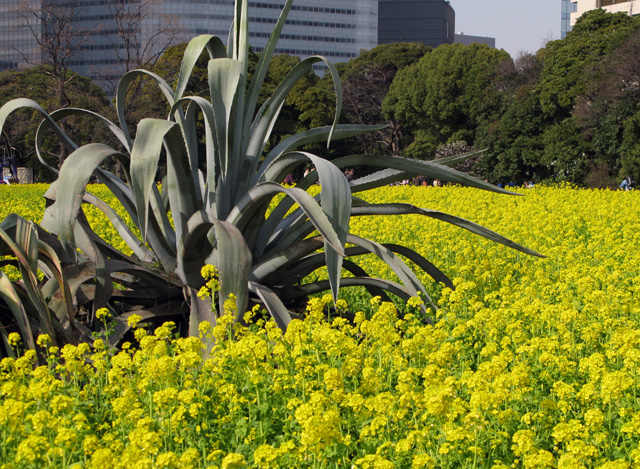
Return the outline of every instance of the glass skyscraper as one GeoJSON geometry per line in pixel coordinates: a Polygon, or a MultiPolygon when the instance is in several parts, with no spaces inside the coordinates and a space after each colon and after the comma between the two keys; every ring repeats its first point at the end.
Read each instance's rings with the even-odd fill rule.
{"type": "MultiPolygon", "coordinates": [[[[378,38],[378,0],[295,0],[275,53],[283,53],[304,57],[311,55],[323,55],[332,62],[347,61],[357,56],[361,50],[376,47],[378,38]]],[[[42,2],[51,1],[75,6],[74,23],[83,42],[80,49],[71,62],[72,69],[83,75],[95,78],[116,77],[126,71],[122,53],[124,48],[122,39],[118,36],[113,12],[116,4],[134,9],[142,3],[135,0],[120,0],[116,2],[103,0],[29,0],[35,10],[42,2]]],[[[158,0],[142,22],[135,25],[135,35],[141,46],[163,42],[153,37],[166,21],[175,22],[180,33],[179,38],[183,40],[205,33],[219,36],[225,43],[232,22],[234,0],[184,0],[180,1],[158,0]]],[[[13,68],[22,63],[21,56],[16,50],[32,53],[37,49],[31,31],[24,26],[24,20],[14,13],[19,4],[20,0],[0,0],[0,19],[3,27],[0,34],[0,69],[13,68]]],[[[280,14],[284,0],[249,1],[250,29],[250,43],[257,53],[263,49],[280,14]]]]}
{"type": "MultiPolygon", "coordinates": [[[[323,55],[332,61],[344,61],[357,56],[361,49],[369,49],[377,45],[377,0],[358,0],[346,2],[342,0],[296,0],[293,4],[285,27],[280,38],[276,52],[300,56],[323,55]]],[[[217,35],[226,40],[233,15],[233,0],[185,0],[181,1],[164,1],[162,7],[164,13],[178,17],[187,32],[192,36],[208,33],[217,35]]],[[[250,42],[256,51],[262,50],[280,14],[284,2],[280,0],[249,1],[250,29],[250,42]]]]}
{"type": "Polygon", "coordinates": [[[378,43],[383,44],[395,42],[421,42],[427,46],[436,47],[442,44],[452,44],[455,40],[455,13],[448,0],[422,0],[418,2],[414,0],[379,0],[378,19],[378,43]]]}
{"type": "MultiPolygon", "coordinates": [[[[36,63],[40,62],[40,50],[37,42],[36,37],[41,34],[41,23],[34,17],[24,21],[17,14],[18,9],[26,3],[23,0],[5,0],[0,2],[0,70],[16,68],[21,64],[26,63],[25,58],[32,62],[36,63]]],[[[37,0],[29,0],[27,4],[30,8],[34,8],[41,3],[37,0]]]]}
{"type": "Polygon", "coordinates": [[[565,38],[567,34],[571,29],[571,13],[575,12],[577,7],[577,2],[570,0],[561,0],[561,38],[565,38]]]}

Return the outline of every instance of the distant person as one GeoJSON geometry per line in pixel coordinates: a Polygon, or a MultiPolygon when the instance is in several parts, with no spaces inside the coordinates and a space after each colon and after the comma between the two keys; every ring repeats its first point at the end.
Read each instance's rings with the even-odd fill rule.
{"type": "Polygon", "coordinates": [[[633,189],[635,185],[635,180],[630,176],[626,176],[623,180],[619,187],[622,190],[628,191],[633,189]]]}
{"type": "Polygon", "coordinates": [[[345,170],[345,176],[347,180],[348,181],[352,181],[354,178],[355,172],[356,171],[352,168],[345,170]]]}
{"type": "Polygon", "coordinates": [[[292,185],[296,182],[295,181],[292,174],[290,172],[286,177],[284,181],[284,184],[288,185],[292,185]]]}

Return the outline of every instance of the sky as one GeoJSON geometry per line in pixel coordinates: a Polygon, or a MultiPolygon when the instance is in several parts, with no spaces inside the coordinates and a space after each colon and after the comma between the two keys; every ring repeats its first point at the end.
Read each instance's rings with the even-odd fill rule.
{"type": "Polygon", "coordinates": [[[561,0],[450,0],[451,5],[455,11],[455,31],[471,35],[492,37],[496,39],[496,47],[504,49],[514,58],[521,52],[535,52],[544,46],[546,42],[560,38],[561,0]]]}

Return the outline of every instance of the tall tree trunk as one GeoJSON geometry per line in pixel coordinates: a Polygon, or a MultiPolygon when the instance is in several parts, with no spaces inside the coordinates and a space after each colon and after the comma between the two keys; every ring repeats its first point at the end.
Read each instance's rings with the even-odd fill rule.
{"type": "MultiPolygon", "coordinates": [[[[66,107],[67,101],[65,91],[65,77],[59,77],[56,80],[56,98],[58,109],[62,109],[66,107]]],[[[69,152],[62,140],[59,143],[58,164],[58,168],[60,168],[68,156],[69,152]]],[[[67,132],[66,126],[64,122],[58,122],[61,128],[66,134],[67,132]]]]}

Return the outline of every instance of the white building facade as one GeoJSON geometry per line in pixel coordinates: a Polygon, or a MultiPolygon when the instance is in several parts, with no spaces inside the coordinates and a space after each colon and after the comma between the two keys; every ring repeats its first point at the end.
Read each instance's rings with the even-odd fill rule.
{"type": "Polygon", "coordinates": [[[579,0],[570,2],[573,4],[573,11],[570,15],[570,26],[573,27],[580,16],[588,11],[601,8],[611,13],[623,12],[632,15],[640,13],[640,0],[579,0]]]}

